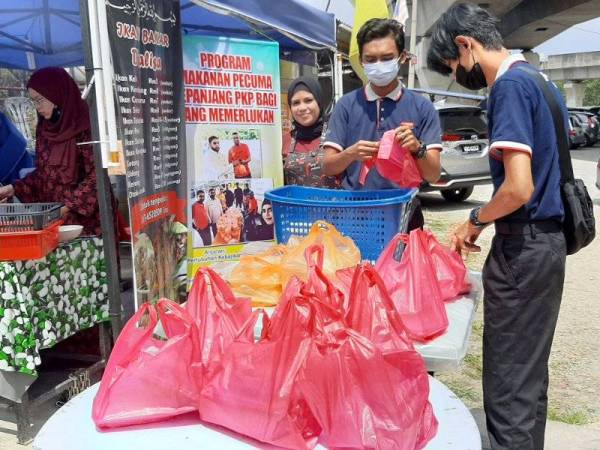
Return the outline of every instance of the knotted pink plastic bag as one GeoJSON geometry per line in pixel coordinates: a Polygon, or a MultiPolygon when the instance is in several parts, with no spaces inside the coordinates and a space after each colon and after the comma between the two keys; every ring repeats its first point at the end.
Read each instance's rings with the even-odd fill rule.
{"type": "MultiPolygon", "coordinates": [[[[372,268],[367,276],[360,265],[356,270],[352,286],[350,309],[346,316],[335,289],[324,289],[318,297],[317,290],[305,288],[312,315],[309,325],[312,337],[311,349],[306,362],[297,379],[299,389],[323,430],[319,441],[329,448],[360,448],[412,450],[422,448],[435,434],[437,425],[428,401],[428,381],[423,360],[415,351],[403,330],[399,318],[387,318],[387,311],[393,312],[390,299],[386,308],[371,292],[364,298],[366,284],[371,282],[371,277],[378,278],[372,268]]],[[[385,287],[380,280],[376,290],[385,296],[385,287]]],[[[317,264],[310,268],[322,278],[317,264]]]]}
{"type": "Polygon", "coordinates": [[[428,242],[428,248],[432,258],[436,272],[437,279],[439,284],[442,299],[446,301],[451,300],[462,294],[470,292],[470,283],[468,282],[467,269],[459,253],[452,251],[449,247],[442,245],[430,231],[426,231],[428,242]]]}
{"type": "Polygon", "coordinates": [[[429,238],[424,231],[418,229],[410,232],[409,236],[400,234],[395,236],[381,254],[375,266],[386,286],[394,304],[410,337],[414,340],[424,342],[434,338],[444,333],[448,326],[448,320],[438,281],[435,267],[429,249],[429,238]],[[394,260],[394,253],[399,242],[407,243],[400,262],[394,260]]]}
{"type": "MultiPolygon", "coordinates": [[[[321,430],[303,398],[298,395],[295,381],[298,371],[304,363],[310,346],[310,337],[306,328],[307,315],[306,307],[296,308],[301,282],[294,277],[288,285],[270,323],[267,319],[263,319],[263,335],[257,343],[249,342],[244,338],[237,338],[227,348],[219,367],[210,378],[202,390],[198,406],[202,420],[223,426],[244,435],[260,441],[290,449],[308,449],[315,446],[321,430]]],[[[256,311],[240,333],[240,337],[252,331],[258,317],[256,311]]]]}
{"type": "Polygon", "coordinates": [[[198,392],[196,381],[191,366],[199,360],[199,352],[197,331],[189,314],[181,307],[170,300],[162,299],[154,305],[146,302],[128,322],[117,339],[101,381],[100,388],[93,402],[92,417],[98,427],[109,428],[141,424],[158,421],[197,410],[198,392]],[[165,332],[166,340],[153,336],[159,319],[165,332]]]}
{"type": "Polygon", "coordinates": [[[185,306],[198,329],[200,352],[199,362],[193,366],[200,388],[204,383],[204,379],[218,366],[226,349],[236,338],[240,340],[245,339],[247,343],[253,341],[253,331],[248,329],[245,335],[240,335],[240,331],[251,316],[250,298],[236,298],[229,286],[216,272],[209,268],[201,267],[196,274],[185,306]]]}
{"type": "Polygon", "coordinates": [[[379,144],[379,148],[376,159],[367,161],[363,164],[359,178],[360,183],[364,184],[369,171],[374,165],[381,176],[395,183],[399,186],[405,188],[419,187],[422,182],[422,178],[415,160],[409,151],[395,141],[395,130],[390,130],[385,132],[379,144]]]}

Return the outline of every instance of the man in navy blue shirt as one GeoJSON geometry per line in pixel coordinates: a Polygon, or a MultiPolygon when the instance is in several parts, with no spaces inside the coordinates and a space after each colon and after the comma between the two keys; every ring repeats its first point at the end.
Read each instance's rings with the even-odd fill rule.
{"type": "MultiPolygon", "coordinates": [[[[528,64],[521,55],[512,55],[505,49],[496,25],[499,21],[483,9],[472,4],[457,4],[444,13],[434,27],[428,57],[428,67],[440,73],[455,76],[456,82],[469,89],[489,88],[488,109],[490,148],[490,164],[494,187],[493,197],[488,203],[471,211],[469,219],[454,232],[453,245],[460,253],[478,249],[475,243],[484,226],[494,223],[496,231],[483,271],[484,299],[483,373],[484,404],[490,441],[493,449],[543,450],[547,410],[548,360],[561,301],[565,270],[566,247],[561,225],[564,214],[560,191],[560,172],[557,140],[551,112],[542,92],[531,75],[520,67],[528,64]]],[[[550,85],[562,109],[566,134],[568,117],[564,102],[555,86],[550,85]]]]}
{"type": "MultiPolygon", "coordinates": [[[[377,153],[380,139],[386,131],[396,129],[396,140],[411,152],[424,179],[431,182],[438,181],[440,174],[441,127],[438,114],[431,102],[423,97],[405,89],[398,79],[399,64],[406,56],[404,49],[404,33],[401,25],[396,20],[380,19],[371,19],[362,26],[357,35],[360,58],[369,81],[366,86],[344,95],[337,104],[329,121],[324,143],[325,155],[322,168],[327,175],[342,175],[342,187],[351,190],[368,189],[372,190],[397,188],[398,186],[380,175],[374,166],[368,173],[364,184],[359,181],[361,170],[365,161],[373,159],[377,153]]],[[[418,207],[411,228],[422,225],[422,215],[418,207]]]]}

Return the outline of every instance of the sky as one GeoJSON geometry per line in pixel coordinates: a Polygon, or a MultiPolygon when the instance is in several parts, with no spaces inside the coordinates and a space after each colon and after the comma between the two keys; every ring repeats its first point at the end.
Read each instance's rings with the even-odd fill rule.
{"type": "MultiPolygon", "coordinates": [[[[574,26],[568,29],[536,47],[534,51],[541,53],[547,56],[559,54],[600,51],[600,17],[596,18],[574,26]]],[[[352,0],[302,0],[305,2],[324,11],[329,3],[329,11],[337,14],[339,19],[347,24],[352,25],[353,17],[353,7],[352,0]]],[[[600,10],[597,14],[600,16],[600,10]]]]}
{"type": "Polygon", "coordinates": [[[533,49],[536,52],[541,53],[547,56],[561,54],[600,51],[600,17],[581,23],[570,28],[559,34],[533,49]]]}

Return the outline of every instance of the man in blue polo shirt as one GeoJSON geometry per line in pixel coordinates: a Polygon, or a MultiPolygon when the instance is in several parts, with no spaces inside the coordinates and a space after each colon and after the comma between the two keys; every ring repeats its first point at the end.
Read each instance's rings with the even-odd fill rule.
{"type": "MultiPolygon", "coordinates": [[[[472,4],[457,4],[444,13],[434,27],[428,57],[428,67],[440,73],[455,76],[457,83],[474,90],[489,87],[488,111],[490,147],[490,164],[494,187],[493,197],[488,203],[471,211],[469,219],[454,232],[453,245],[460,252],[477,249],[475,242],[482,229],[493,221],[496,231],[483,271],[484,297],[483,375],[484,404],[489,437],[493,449],[543,450],[547,410],[548,360],[561,301],[565,270],[566,247],[561,225],[564,213],[560,192],[560,172],[557,140],[551,111],[533,76],[520,67],[529,66],[521,55],[512,55],[505,49],[497,26],[498,20],[483,9],[472,4]]],[[[564,102],[555,86],[550,85],[562,109],[566,134],[568,116],[564,102]]]]}
{"type": "MultiPolygon", "coordinates": [[[[381,138],[386,131],[396,129],[396,140],[411,152],[424,179],[431,182],[438,181],[440,174],[441,129],[438,114],[429,100],[405,89],[398,79],[399,62],[404,58],[404,33],[401,25],[396,20],[380,19],[371,19],[362,26],[357,35],[360,58],[369,81],[366,86],[344,95],[337,104],[329,121],[324,143],[325,155],[322,170],[328,175],[342,175],[342,187],[349,190],[367,189],[372,190],[398,188],[396,184],[381,176],[374,166],[368,173],[363,185],[359,180],[363,164],[376,156],[381,138]]],[[[418,206],[409,228],[421,227],[424,219],[418,206]]]]}

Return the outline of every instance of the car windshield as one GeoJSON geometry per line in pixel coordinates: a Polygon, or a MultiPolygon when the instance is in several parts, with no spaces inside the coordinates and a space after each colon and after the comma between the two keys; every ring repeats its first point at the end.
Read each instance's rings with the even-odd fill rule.
{"type": "Polygon", "coordinates": [[[456,110],[452,110],[440,111],[439,116],[440,116],[441,126],[444,134],[457,134],[463,137],[470,138],[473,134],[477,134],[480,137],[487,137],[487,123],[481,110],[475,109],[458,109],[456,110]]]}

